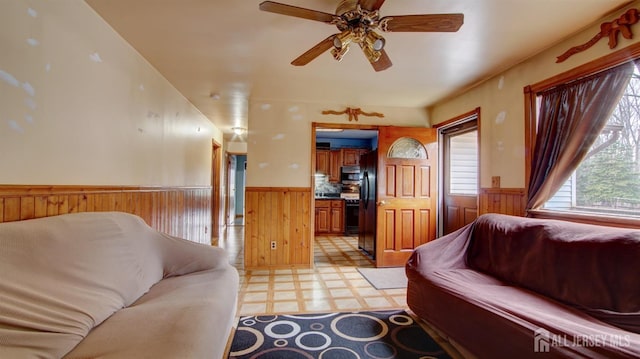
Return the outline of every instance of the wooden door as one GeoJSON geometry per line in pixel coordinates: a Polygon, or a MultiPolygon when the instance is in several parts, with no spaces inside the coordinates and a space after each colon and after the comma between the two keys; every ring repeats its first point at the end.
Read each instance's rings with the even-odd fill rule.
{"type": "Polygon", "coordinates": [[[478,134],[476,121],[469,121],[450,130],[443,130],[443,159],[444,165],[443,182],[443,197],[442,226],[443,234],[448,234],[474,221],[478,215],[478,134]]]}
{"type": "Polygon", "coordinates": [[[376,267],[385,267],[404,266],[408,258],[417,246],[436,238],[436,219],[437,197],[436,193],[438,152],[437,147],[437,130],[424,128],[382,127],[379,130],[379,139],[377,181],[377,212],[376,267]]]}

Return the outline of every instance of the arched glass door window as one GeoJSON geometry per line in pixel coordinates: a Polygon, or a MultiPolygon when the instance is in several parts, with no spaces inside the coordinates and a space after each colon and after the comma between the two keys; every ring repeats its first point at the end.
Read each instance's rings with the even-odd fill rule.
{"type": "Polygon", "coordinates": [[[407,137],[403,137],[395,141],[389,149],[387,157],[390,158],[420,159],[428,159],[428,155],[426,149],[423,144],[416,140],[412,138],[407,137]]]}

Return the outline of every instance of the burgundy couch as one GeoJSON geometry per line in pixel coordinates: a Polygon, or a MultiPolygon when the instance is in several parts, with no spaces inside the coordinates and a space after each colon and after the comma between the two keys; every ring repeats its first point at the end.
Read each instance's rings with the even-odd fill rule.
{"type": "Polygon", "coordinates": [[[407,302],[412,311],[465,351],[479,358],[543,358],[547,357],[640,358],[640,231],[558,221],[526,218],[486,213],[468,226],[417,248],[406,264],[408,281],[407,302]]]}

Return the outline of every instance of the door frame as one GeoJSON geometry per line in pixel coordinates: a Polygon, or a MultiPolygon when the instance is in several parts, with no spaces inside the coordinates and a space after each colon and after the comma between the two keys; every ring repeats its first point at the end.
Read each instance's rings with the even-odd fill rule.
{"type": "MultiPolygon", "coordinates": [[[[231,199],[236,200],[238,189],[236,186],[234,194],[231,187],[235,187],[235,183],[231,184],[231,178],[237,175],[230,172],[237,170],[237,164],[231,168],[230,163],[232,156],[235,156],[237,162],[237,156],[247,156],[247,153],[237,152],[232,152],[226,151],[225,154],[226,171],[225,178],[225,211],[224,218],[225,226],[233,224],[233,221],[228,221],[232,218],[231,207],[231,199]]],[[[244,162],[243,176],[244,176],[242,189],[243,195],[243,217],[244,215],[245,206],[246,186],[246,170],[247,162],[244,162]]],[[[235,218],[235,213],[232,214],[235,218]]],[[[235,208],[234,212],[238,210],[235,208]]]]}
{"type": "Polygon", "coordinates": [[[479,204],[481,172],[481,115],[481,108],[478,107],[470,111],[433,126],[438,130],[439,157],[438,160],[438,194],[437,237],[442,236],[444,231],[445,189],[445,168],[446,164],[444,160],[445,143],[444,142],[444,131],[462,125],[467,122],[474,120],[477,122],[478,150],[478,176],[477,201],[476,205],[479,213],[479,204]]]}
{"type": "MultiPolygon", "coordinates": [[[[317,128],[341,129],[358,130],[379,130],[379,125],[355,124],[331,123],[313,122],[311,124],[312,129],[311,134],[311,156],[310,177],[311,181],[310,212],[310,217],[309,221],[310,225],[310,238],[315,239],[315,181],[316,155],[316,142],[317,128]]],[[[314,259],[314,240],[312,240],[309,247],[310,249],[310,258],[314,259]]]]}
{"type": "Polygon", "coordinates": [[[211,196],[211,237],[217,236],[220,227],[221,205],[221,190],[220,185],[221,181],[222,155],[222,145],[218,143],[214,138],[212,141],[211,178],[212,193],[211,196]]]}

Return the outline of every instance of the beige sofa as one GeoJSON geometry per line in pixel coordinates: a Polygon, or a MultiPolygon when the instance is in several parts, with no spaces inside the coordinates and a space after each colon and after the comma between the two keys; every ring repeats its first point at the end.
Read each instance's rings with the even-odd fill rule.
{"type": "Polygon", "coordinates": [[[239,281],[238,272],[230,265],[225,250],[165,235],[152,229],[140,217],[118,212],[82,213],[0,224],[0,358],[221,358],[234,322],[239,281]]]}

